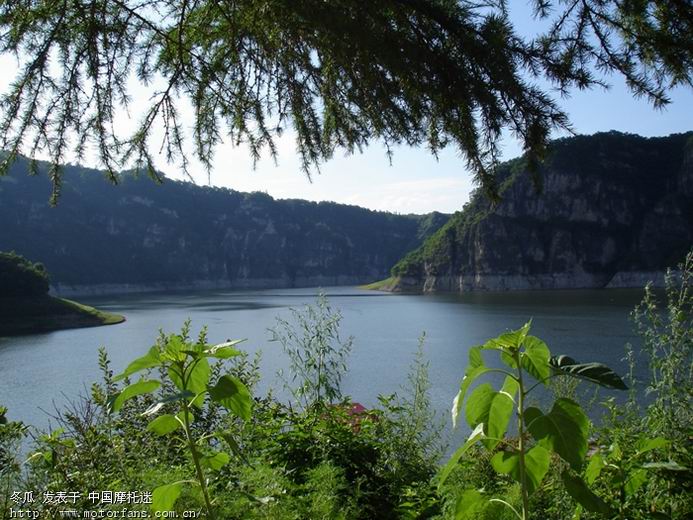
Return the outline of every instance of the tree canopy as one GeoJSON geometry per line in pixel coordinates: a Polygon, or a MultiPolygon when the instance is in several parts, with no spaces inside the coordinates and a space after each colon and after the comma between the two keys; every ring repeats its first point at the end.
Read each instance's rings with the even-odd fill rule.
{"type": "Polygon", "coordinates": [[[384,141],[388,151],[396,144],[425,145],[434,154],[449,144],[460,150],[482,187],[493,197],[497,195],[494,173],[502,130],[508,129],[522,141],[531,165],[540,161],[553,128],[569,128],[568,118],[541,83],[563,93],[602,84],[607,73],[622,73],[634,94],[645,96],[656,106],[666,105],[669,87],[693,84],[693,11],[689,0],[533,0],[535,16],[549,20],[547,32],[532,38],[521,37],[513,27],[504,0],[392,0],[372,2],[357,0],[17,0],[0,4],[0,52],[16,54],[20,63],[19,71],[2,103],[0,138],[8,153],[0,170],[5,172],[18,153],[47,153],[56,165],[51,171],[56,197],[61,183],[59,166],[69,152],[82,156],[88,146],[96,144],[100,160],[114,182],[126,165],[145,168],[156,177],[153,156],[161,149],[168,160],[188,171],[187,145],[193,145],[196,157],[209,169],[214,150],[224,138],[247,145],[255,160],[265,151],[276,156],[275,140],[289,126],[295,132],[303,169],[309,175],[339,147],[353,153],[374,140],[384,141]],[[132,135],[120,135],[114,128],[114,117],[130,103],[129,81],[133,76],[142,83],[160,85],[132,135]],[[192,127],[181,119],[181,106],[188,101],[195,111],[192,127]],[[164,127],[163,142],[151,142],[156,124],[164,127]]]}
{"type": "Polygon", "coordinates": [[[43,265],[39,263],[34,263],[13,252],[0,252],[0,298],[11,298],[15,297],[28,298],[42,296],[46,295],[49,290],[49,277],[43,265]]]}

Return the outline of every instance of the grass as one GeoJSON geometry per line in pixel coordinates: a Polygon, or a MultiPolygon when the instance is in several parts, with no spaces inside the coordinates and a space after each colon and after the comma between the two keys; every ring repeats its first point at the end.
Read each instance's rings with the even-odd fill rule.
{"type": "Polygon", "coordinates": [[[66,299],[57,298],[55,299],[62,301],[67,306],[69,306],[80,312],[90,315],[99,320],[100,320],[102,325],[109,325],[121,323],[125,321],[125,317],[121,315],[100,310],[90,306],[66,299]]]}
{"type": "Polygon", "coordinates": [[[0,298],[0,336],[18,335],[74,328],[88,327],[117,324],[125,321],[125,317],[117,314],[107,312],[76,302],[47,295],[33,298],[0,298]]]}
{"type": "Polygon", "coordinates": [[[359,286],[359,288],[367,290],[372,290],[389,291],[398,285],[399,281],[399,277],[390,276],[391,277],[378,281],[372,283],[359,286]]]}

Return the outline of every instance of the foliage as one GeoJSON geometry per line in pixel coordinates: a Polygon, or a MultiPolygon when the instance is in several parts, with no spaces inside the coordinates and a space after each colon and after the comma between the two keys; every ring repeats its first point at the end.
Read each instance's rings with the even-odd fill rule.
{"type": "Polygon", "coordinates": [[[291,374],[291,390],[295,399],[306,408],[317,405],[321,406],[339,401],[342,397],[340,385],[343,374],[347,371],[346,359],[351,349],[353,341],[352,336],[343,341],[339,338],[339,326],[342,319],[341,312],[333,310],[325,294],[321,292],[317,297],[315,305],[309,305],[303,310],[291,309],[293,323],[278,317],[276,326],[270,330],[273,341],[279,342],[289,359],[289,370],[291,374]]]}
{"type": "Polygon", "coordinates": [[[355,505],[343,497],[348,486],[340,469],[325,462],[306,472],[306,480],[301,483],[296,483],[281,469],[266,465],[246,466],[240,468],[239,478],[242,484],[244,493],[222,507],[226,518],[259,519],[306,519],[341,520],[354,517],[355,505]]]}
{"type": "Polygon", "coordinates": [[[13,252],[6,253],[0,251],[0,286],[3,290],[0,294],[0,298],[28,298],[44,296],[49,292],[49,277],[43,265],[39,263],[33,263],[25,258],[13,252]]]}
{"type": "MultiPolygon", "coordinates": [[[[198,484],[202,492],[208,517],[215,518],[204,469],[217,471],[231,460],[227,452],[214,450],[209,439],[226,442],[234,452],[240,452],[236,440],[228,433],[207,432],[204,436],[196,436],[192,426],[195,416],[195,410],[204,408],[206,398],[217,403],[242,420],[248,420],[251,415],[252,399],[246,385],[235,376],[228,374],[218,377],[214,383],[210,382],[211,371],[208,359],[227,359],[241,355],[234,347],[240,341],[232,341],[212,346],[207,344],[205,330],[201,332],[196,342],[189,341],[189,323],[186,323],[180,335],[161,336],[158,343],[144,356],[133,361],[114,381],[125,379],[141,371],[156,368],[168,378],[163,382],[167,393],[142,414],[152,418],[145,429],[159,436],[170,435],[182,429],[181,443],[188,449],[194,465],[198,484]],[[171,413],[159,414],[163,410],[171,413]]],[[[142,379],[128,385],[109,398],[110,410],[118,412],[126,401],[136,396],[151,393],[163,384],[155,379],[142,379]]],[[[155,511],[169,511],[179,496],[186,481],[178,481],[154,488],[152,507],[155,511]]]]}
{"type": "Polygon", "coordinates": [[[668,272],[666,278],[666,309],[661,309],[651,284],[646,285],[644,299],[633,311],[632,318],[642,342],[642,352],[647,359],[650,375],[646,391],[654,398],[647,410],[647,430],[653,435],[662,435],[671,440],[684,441],[693,428],[693,346],[693,290],[690,285],[693,274],[693,251],[691,251],[676,272],[668,272]]]}
{"type": "MultiPolygon", "coordinates": [[[[634,392],[624,407],[610,400],[605,403],[608,413],[603,425],[596,431],[597,441],[584,472],[584,480],[596,492],[590,503],[601,502],[601,508],[589,508],[582,502],[575,514],[590,518],[660,518],[681,519],[688,518],[693,510],[691,479],[693,472],[693,452],[690,441],[693,430],[693,417],[691,413],[691,397],[693,393],[693,380],[691,376],[691,304],[690,283],[693,254],[689,253],[684,263],[675,271],[667,272],[665,294],[667,305],[663,310],[658,303],[656,294],[651,285],[646,286],[644,298],[631,315],[642,342],[640,354],[649,369],[649,378],[645,381],[632,380],[634,385],[643,385],[646,399],[636,399],[634,392]]],[[[634,364],[637,356],[629,349],[629,361],[634,364]]]]}
{"type": "Polygon", "coordinates": [[[488,193],[497,196],[493,174],[502,129],[508,128],[520,138],[532,164],[542,156],[551,129],[568,127],[567,118],[550,96],[535,85],[543,77],[562,91],[604,84],[602,77],[613,71],[624,75],[633,93],[646,96],[657,106],[667,103],[666,88],[676,84],[691,85],[693,54],[689,41],[692,21],[686,2],[650,2],[584,1],[564,4],[535,0],[534,15],[547,21],[548,30],[534,39],[519,37],[510,21],[505,2],[397,0],[389,3],[342,0],[328,3],[318,0],[246,0],[233,3],[97,0],[87,10],[78,4],[27,0],[3,3],[0,9],[0,51],[20,56],[21,68],[4,102],[0,131],[3,147],[11,150],[4,168],[25,148],[32,155],[44,148],[55,164],[50,172],[56,198],[61,183],[59,166],[71,147],[80,157],[93,142],[112,180],[117,180],[116,170],[132,160],[156,177],[151,150],[161,148],[166,157],[188,171],[187,142],[192,141],[195,155],[209,168],[214,150],[226,134],[235,143],[246,142],[255,161],[265,149],[276,157],[276,140],[287,126],[293,128],[304,170],[309,173],[341,147],[352,153],[380,138],[391,154],[392,144],[427,145],[434,154],[449,143],[460,150],[488,193]],[[114,131],[115,114],[128,108],[130,96],[129,78],[134,74],[143,84],[154,84],[151,104],[130,136],[114,131]],[[192,104],[194,116],[192,136],[186,132],[181,97],[192,104]],[[163,143],[151,143],[157,123],[163,128],[163,143]]]}
{"type": "MultiPolygon", "coordinates": [[[[683,461],[682,454],[686,449],[685,444],[679,449],[673,449],[672,442],[664,437],[654,437],[653,433],[643,428],[646,418],[630,415],[610,400],[606,403],[609,413],[605,425],[598,430],[598,441],[589,458],[589,462],[584,469],[584,480],[572,478],[565,484],[574,486],[574,492],[579,505],[576,514],[586,516],[591,512],[596,518],[686,518],[693,505],[686,497],[689,493],[691,470],[676,460],[683,461]],[[592,490],[586,489],[588,484],[592,490]]],[[[683,462],[690,463],[691,455],[684,455],[688,460],[683,462]]]]}
{"type": "Polygon", "coordinates": [[[21,442],[26,436],[26,427],[21,423],[8,420],[6,416],[7,412],[7,407],[0,406],[0,506],[4,512],[8,509],[8,501],[12,490],[13,490],[18,479],[19,471],[19,464],[17,460],[17,453],[21,442]]]}
{"type": "MultiPolygon", "coordinates": [[[[495,498],[490,501],[503,503],[522,520],[526,520],[530,515],[529,496],[539,488],[549,469],[552,453],[559,457],[574,471],[580,470],[588,448],[589,420],[577,403],[567,398],[557,398],[548,414],[536,407],[525,407],[526,400],[531,391],[554,377],[566,376],[584,379],[609,388],[626,389],[625,384],[610,368],[598,363],[579,364],[567,356],[551,357],[548,346],[537,337],[529,335],[530,323],[526,323],[521,329],[506,333],[470,349],[468,366],[451,410],[454,426],[471,385],[480,376],[491,373],[500,373],[505,377],[502,386],[497,392],[489,383],[480,384],[469,394],[465,409],[466,419],[473,431],[466,442],[455,452],[439,475],[439,486],[443,485],[463,454],[479,442],[494,454],[489,462],[497,473],[507,475],[520,484],[522,502],[519,511],[507,501],[495,498]],[[507,368],[493,368],[485,364],[482,351],[496,351],[507,368]],[[505,438],[513,410],[517,415],[517,439],[505,438]],[[528,434],[535,440],[530,447],[528,434]],[[530,376],[536,382],[530,386],[530,376]]],[[[467,518],[485,506],[483,496],[477,490],[470,490],[461,496],[457,506],[457,518],[467,518]]],[[[576,478],[566,469],[566,481],[576,478]]],[[[573,489],[566,484],[570,493],[573,489]]]]}
{"type": "Polygon", "coordinates": [[[395,518],[405,505],[405,496],[433,494],[430,482],[434,467],[430,454],[420,446],[414,446],[412,438],[403,435],[402,425],[393,420],[387,407],[357,412],[348,404],[318,408],[314,407],[300,412],[281,408],[275,410],[271,417],[266,418],[263,440],[254,444],[264,452],[274,467],[283,468],[293,483],[302,486],[308,480],[310,472],[325,462],[340,470],[346,484],[340,495],[343,500],[356,506],[352,518],[395,518]]]}
{"type": "Polygon", "coordinates": [[[25,428],[21,423],[9,421],[6,416],[7,412],[7,407],[0,406],[0,478],[16,470],[17,466],[14,456],[14,451],[16,448],[16,443],[23,437],[25,428]]]}
{"type": "Polygon", "coordinates": [[[409,444],[411,449],[420,450],[419,456],[433,465],[441,458],[446,448],[441,442],[444,425],[443,419],[438,417],[432,406],[430,395],[431,384],[429,372],[429,363],[426,359],[424,348],[426,336],[424,332],[419,339],[416,353],[407,375],[406,382],[400,390],[400,394],[395,394],[389,398],[381,397],[386,412],[393,424],[402,429],[398,437],[409,444]]]}

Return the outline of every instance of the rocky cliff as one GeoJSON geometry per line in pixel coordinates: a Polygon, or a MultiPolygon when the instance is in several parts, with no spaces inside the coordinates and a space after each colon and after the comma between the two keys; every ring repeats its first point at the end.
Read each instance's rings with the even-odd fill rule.
{"type": "Polygon", "coordinates": [[[641,286],[649,279],[660,279],[666,267],[676,265],[693,244],[693,132],[660,138],[648,138],[611,132],[563,139],[554,142],[539,173],[544,190],[538,195],[522,158],[502,164],[497,172],[503,183],[502,201],[494,207],[480,194],[474,194],[468,204],[418,249],[407,255],[392,270],[394,290],[449,291],[566,288],[591,288],[641,286]]]}
{"type": "Polygon", "coordinates": [[[66,167],[58,207],[48,205],[50,184],[45,175],[46,164],[39,164],[39,175],[28,176],[29,162],[21,158],[14,165],[9,175],[0,179],[0,250],[14,250],[43,263],[51,274],[52,283],[62,295],[75,293],[197,287],[286,287],[362,283],[386,276],[390,267],[408,251],[416,247],[447,220],[447,216],[438,213],[422,216],[392,214],[332,203],[315,203],[299,200],[276,200],[263,193],[246,193],[167,180],[160,186],[147,179],[125,173],[118,186],[109,185],[101,172],[72,166],[66,167]]]}

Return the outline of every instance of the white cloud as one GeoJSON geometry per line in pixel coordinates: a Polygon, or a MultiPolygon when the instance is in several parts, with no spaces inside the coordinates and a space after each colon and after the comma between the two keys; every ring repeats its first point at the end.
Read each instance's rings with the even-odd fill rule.
{"type": "Polygon", "coordinates": [[[426,179],[379,184],[363,192],[350,194],[342,198],[339,202],[401,213],[426,213],[434,210],[449,213],[459,210],[468,199],[472,186],[469,178],[459,177],[433,177],[426,179]]]}

